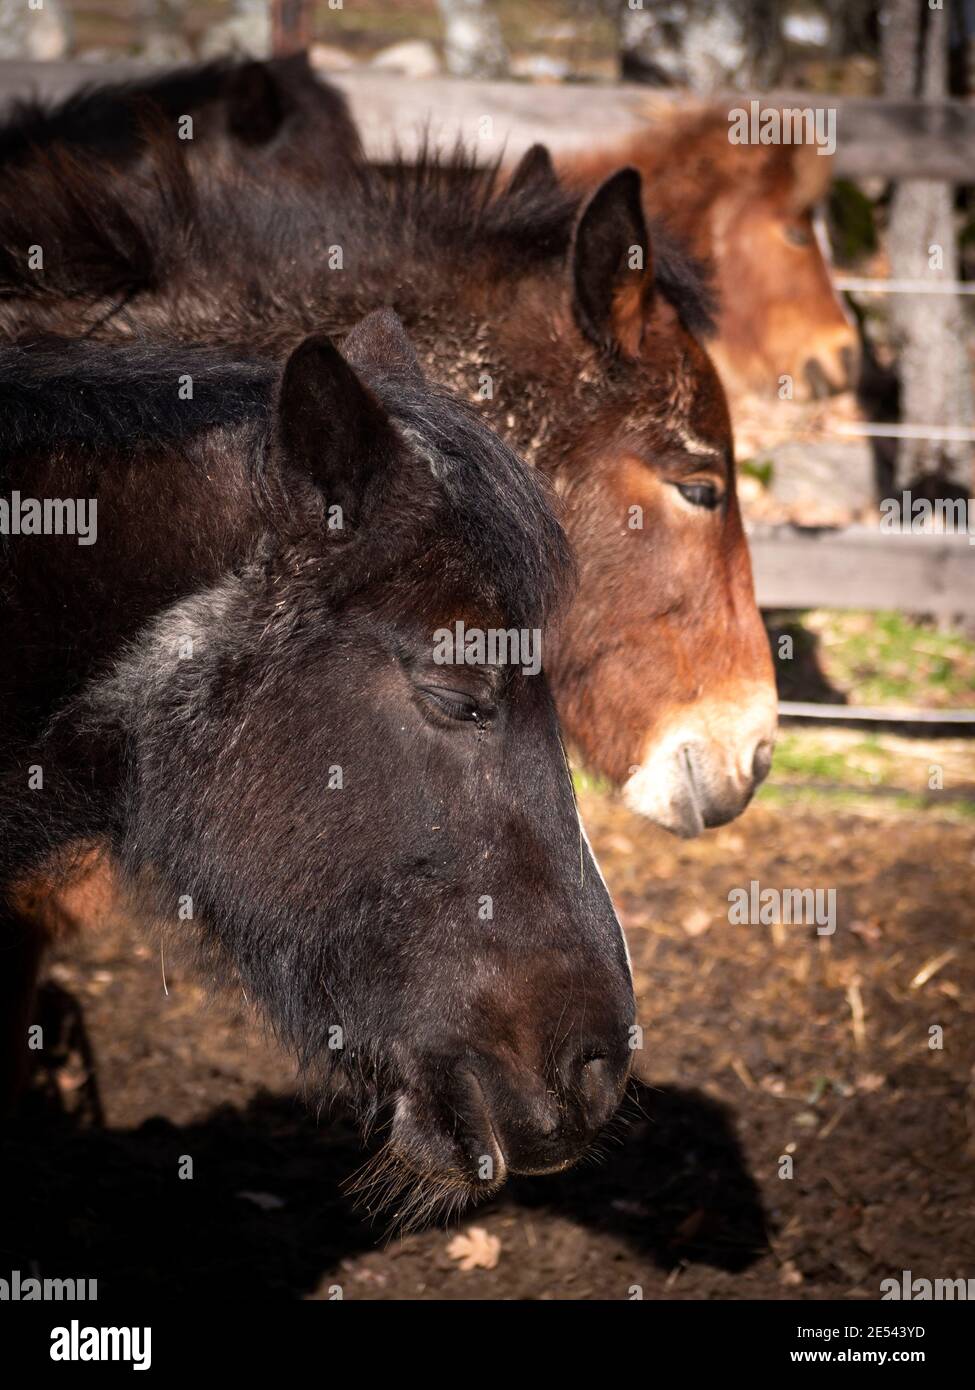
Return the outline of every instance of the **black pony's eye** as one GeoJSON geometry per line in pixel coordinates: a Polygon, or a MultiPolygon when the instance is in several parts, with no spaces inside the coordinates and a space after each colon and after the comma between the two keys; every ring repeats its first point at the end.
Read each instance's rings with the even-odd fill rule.
{"type": "Polygon", "coordinates": [[[689,483],[676,485],[682,497],[693,505],[709,509],[715,509],[719,504],[721,500],[718,490],[712,483],[689,483]]]}
{"type": "Polygon", "coordinates": [[[786,238],[790,243],[796,246],[803,247],[808,246],[811,241],[810,233],[804,228],[796,224],[786,224],[784,230],[786,238]]]}
{"type": "Polygon", "coordinates": [[[479,724],[486,722],[492,712],[466,692],[446,687],[423,685],[420,689],[439,712],[454,720],[479,724]]]}

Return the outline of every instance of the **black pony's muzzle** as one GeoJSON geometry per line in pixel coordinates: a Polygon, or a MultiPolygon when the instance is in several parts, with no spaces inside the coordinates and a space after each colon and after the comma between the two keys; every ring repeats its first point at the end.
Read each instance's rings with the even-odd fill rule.
{"type": "Polygon", "coordinates": [[[500,1185],[509,1174],[539,1174],[559,1171],[579,1160],[618,1107],[628,1070],[629,1051],[612,1059],[607,1053],[571,1048],[547,1076],[508,1056],[503,1059],[487,1053],[466,1054],[421,1100],[416,1094],[400,1104],[392,1142],[406,1158],[422,1152],[422,1164],[413,1157],[413,1166],[463,1174],[474,1196],[500,1185]]]}

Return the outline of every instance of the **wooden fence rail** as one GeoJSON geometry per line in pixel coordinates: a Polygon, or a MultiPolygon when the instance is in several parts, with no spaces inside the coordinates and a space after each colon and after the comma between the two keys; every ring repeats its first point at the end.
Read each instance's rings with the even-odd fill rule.
{"type": "Polygon", "coordinates": [[[759,606],[765,609],[826,607],[839,609],[896,610],[950,619],[975,617],[975,547],[964,534],[891,533],[862,526],[834,529],[803,528],[784,525],[751,526],[749,536],[759,606]]]}
{"type": "MultiPolygon", "coordinates": [[[[330,80],[346,92],[370,154],[382,158],[395,138],[407,151],[417,148],[427,123],[436,139],[450,145],[459,136],[474,142],[486,162],[504,150],[515,158],[539,140],[560,155],[634,133],[672,100],[639,85],[555,84],[462,81],[444,77],[420,80],[365,70],[331,75],[330,80]]],[[[849,177],[874,176],[896,179],[924,178],[959,183],[975,183],[975,107],[962,101],[932,103],[783,92],[762,95],[763,104],[805,107],[819,105],[837,109],[836,174],[849,177]]],[[[0,61],[0,101],[35,91],[54,98],[65,96],[82,84],[131,77],[146,69],[131,61],[107,64],[64,62],[46,64],[0,61]]],[[[740,93],[727,98],[729,105],[747,107],[749,96],[740,93]]]]}
{"type": "MultiPolygon", "coordinates": [[[[440,78],[421,81],[365,71],[334,75],[331,79],[347,93],[370,155],[382,158],[395,140],[406,150],[415,149],[428,125],[433,138],[449,145],[459,136],[474,142],[486,162],[504,150],[514,158],[538,140],[559,154],[622,137],[641,127],[666,100],[640,86],[551,85],[503,82],[466,82],[440,78]]],[[[759,602],[765,608],[831,607],[901,610],[947,617],[975,617],[975,546],[961,535],[893,535],[862,527],[822,531],[782,526],[753,528],[750,536],[759,602]]],[[[975,107],[959,102],[932,104],[827,97],[817,99],[837,108],[837,174],[975,182],[975,107]]],[[[146,70],[135,63],[92,64],[73,62],[38,64],[0,61],[0,102],[35,92],[56,100],[84,84],[129,78],[146,70]]],[[[811,93],[779,93],[763,97],[764,103],[806,106],[817,100],[811,93]]],[[[735,96],[731,104],[747,105],[747,96],[735,96]]]]}

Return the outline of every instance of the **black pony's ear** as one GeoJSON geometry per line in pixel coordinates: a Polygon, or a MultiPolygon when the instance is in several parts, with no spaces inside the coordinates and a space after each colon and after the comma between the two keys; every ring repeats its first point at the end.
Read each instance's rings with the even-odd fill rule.
{"type": "Polygon", "coordinates": [[[258,61],[240,64],[228,74],[224,90],[227,125],[230,134],[244,145],[257,146],[269,143],[280,132],[286,117],[286,106],[282,89],[276,77],[267,64],[258,61]]]}
{"type": "Polygon", "coordinates": [[[507,192],[508,196],[516,196],[529,189],[555,189],[558,185],[558,177],[548,149],[544,144],[534,144],[525,153],[514,169],[508,181],[507,192]]]}
{"type": "Polygon", "coordinates": [[[385,483],[402,452],[402,443],[384,408],[327,335],[315,335],[305,339],[287,360],[279,391],[277,429],[286,470],[309,479],[321,493],[329,507],[341,507],[341,528],[354,528],[368,519],[382,498],[385,483]]]}
{"type": "Polygon", "coordinates": [[[357,367],[385,372],[395,372],[416,380],[423,380],[423,373],[413,346],[399,318],[393,310],[387,307],[371,311],[347,335],[343,347],[345,358],[357,367]]]}
{"type": "Polygon", "coordinates": [[[643,212],[640,174],[633,168],[620,169],[596,190],[581,215],[575,231],[571,257],[573,309],[577,323],[589,340],[604,349],[635,358],[639,355],[647,306],[653,290],[653,270],[650,240],[643,212]]]}

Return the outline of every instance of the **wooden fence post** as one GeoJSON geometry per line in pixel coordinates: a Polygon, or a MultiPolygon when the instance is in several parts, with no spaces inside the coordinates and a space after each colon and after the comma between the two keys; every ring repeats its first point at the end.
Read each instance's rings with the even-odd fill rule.
{"type": "Polygon", "coordinates": [[[312,36],[312,0],[272,0],[272,54],[279,56],[287,55],[309,48],[312,36]]]}

